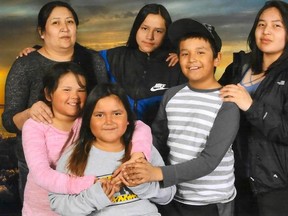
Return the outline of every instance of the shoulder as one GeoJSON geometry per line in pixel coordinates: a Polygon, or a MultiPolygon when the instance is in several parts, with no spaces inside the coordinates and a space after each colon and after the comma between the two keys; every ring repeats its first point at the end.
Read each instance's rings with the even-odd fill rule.
{"type": "Polygon", "coordinates": [[[239,109],[237,105],[233,102],[223,102],[222,107],[222,109],[227,110],[234,110],[235,112],[239,112],[239,109]]]}
{"type": "Polygon", "coordinates": [[[19,57],[14,61],[13,66],[18,66],[22,67],[29,66],[31,67],[31,63],[33,65],[35,65],[39,64],[39,59],[40,61],[43,57],[36,51],[35,51],[33,52],[32,52],[28,55],[27,56],[19,57]]]}
{"type": "Polygon", "coordinates": [[[220,112],[222,112],[222,115],[220,116],[226,115],[224,116],[228,116],[225,118],[230,120],[232,119],[236,119],[234,120],[240,119],[240,111],[238,107],[235,103],[231,102],[223,102],[221,109],[220,107],[220,112]]]}
{"type": "Polygon", "coordinates": [[[110,54],[119,54],[127,52],[127,51],[130,49],[125,46],[117,46],[119,47],[112,48],[107,50],[107,53],[110,54]]]}
{"type": "Polygon", "coordinates": [[[106,51],[111,52],[116,52],[125,51],[129,49],[128,47],[124,46],[116,46],[118,47],[111,48],[106,51]]]}
{"type": "Polygon", "coordinates": [[[169,96],[167,97],[172,97],[178,92],[182,89],[186,87],[187,85],[187,83],[183,83],[185,84],[178,85],[170,88],[165,92],[166,97],[169,96]]]}
{"type": "Polygon", "coordinates": [[[50,126],[51,125],[47,125],[43,123],[39,122],[36,121],[31,118],[30,118],[24,122],[22,132],[25,133],[28,131],[28,132],[32,130],[35,131],[35,130],[39,131],[43,131],[47,130],[50,126]]]}
{"type": "Polygon", "coordinates": [[[169,100],[173,97],[181,90],[187,86],[187,83],[179,85],[178,85],[170,88],[166,91],[163,97],[162,101],[163,103],[167,104],[169,100]]]}

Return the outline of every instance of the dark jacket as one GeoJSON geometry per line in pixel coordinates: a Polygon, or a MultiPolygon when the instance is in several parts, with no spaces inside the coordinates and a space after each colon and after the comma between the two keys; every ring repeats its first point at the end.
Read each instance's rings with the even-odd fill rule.
{"type": "MultiPolygon", "coordinates": [[[[246,112],[242,112],[240,128],[238,135],[235,142],[236,148],[241,149],[238,155],[244,163],[244,170],[250,177],[254,193],[261,193],[283,188],[288,187],[288,62],[287,60],[270,69],[252,97],[253,101],[252,105],[246,112]],[[248,159],[249,164],[245,163],[246,158],[245,149],[246,143],[249,151],[248,159]]],[[[240,82],[245,72],[249,67],[250,54],[245,54],[243,51],[234,55],[234,59],[232,64],[228,66],[222,77],[219,81],[222,85],[240,82]]]]}
{"type": "Polygon", "coordinates": [[[130,103],[133,110],[137,116],[137,119],[144,121],[146,124],[150,125],[154,119],[159,107],[160,102],[165,91],[169,88],[186,82],[187,80],[182,73],[178,64],[173,67],[168,67],[168,62],[166,62],[169,52],[168,50],[157,50],[148,55],[137,49],[128,48],[124,46],[106,50],[100,51],[100,55],[104,58],[110,79],[110,81],[119,83],[125,90],[129,98],[130,103]]]}

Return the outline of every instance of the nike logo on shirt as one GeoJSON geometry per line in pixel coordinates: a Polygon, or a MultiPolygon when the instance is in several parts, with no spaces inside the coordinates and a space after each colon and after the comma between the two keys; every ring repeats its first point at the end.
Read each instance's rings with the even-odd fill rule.
{"type": "Polygon", "coordinates": [[[168,89],[169,88],[165,88],[166,84],[158,83],[157,83],[152,87],[151,87],[150,91],[155,92],[156,91],[168,89]]]}
{"type": "Polygon", "coordinates": [[[276,83],[279,85],[285,85],[285,81],[283,80],[279,81],[276,83]]]}

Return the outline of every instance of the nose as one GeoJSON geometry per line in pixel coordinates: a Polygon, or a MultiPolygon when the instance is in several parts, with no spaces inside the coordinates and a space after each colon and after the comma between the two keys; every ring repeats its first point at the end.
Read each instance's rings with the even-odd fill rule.
{"type": "Polygon", "coordinates": [[[147,33],[146,38],[150,40],[153,40],[154,38],[154,31],[153,30],[149,30],[147,33]]]}
{"type": "Polygon", "coordinates": [[[79,99],[80,98],[79,95],[78,91],[72,91],[71,94],[71,98],[74,99],[79,99]]]}
{"type": "Polygon", "coordinates": [[[112,123],[113,119],[112,121],[112,116],[110,115],[106,115],[105,118],[105,123],[108,124],[112,123]]]}
{"type": "Polygon", "coordinates": [[[61,26],[61,30],[60,28],[61,32],[68,31],[68,26],[66,22],[64,22],[61,26]]]}
{"type": "Polygon", "coordinates": [[[268,25],[266,25],[263,32],[265,34],[270,34],[271,33],[270,30],[270,26],[268,25]]]}
{"type": "Polygon", "coordinates": [[[189,55],[189,62],[193,62],[197,61],[197,60],[194,55],[190,54],[189,55]]]}

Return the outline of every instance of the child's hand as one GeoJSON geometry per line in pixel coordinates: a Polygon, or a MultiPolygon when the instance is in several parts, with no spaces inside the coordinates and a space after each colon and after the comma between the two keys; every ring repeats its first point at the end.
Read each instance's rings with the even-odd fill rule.
{"type": "Polygon", "coordinates": [[[26,56],[30,53],[36,50],[37,49],[30,47],[28,47],[19,52],[18,56],[17,57],[17,58],[20,57],[26,56]]]}
{"type": "Polygon", "coordinates": [[[134,163],[127,164],[123,167],[122,174],[124,179],[131,184],[137,185],[142,184],[148,182],[159,181],[163,180],[163,176],[162,171],[159,167],[155,167],[153,166],[148,162],[144,159],[139,159],[134,163]]]}
{"type": "Polygon", "coordinates": [[[41,122],[47,124],[51,124],[52,122],[53,114],[50,107],[44,102],[43,101],[39,101],[35,103],[29,109],[28,114],[29,112],[29,117],[38,122],[41,122]]]}
{"type": "Polygon", "coordinates": [[[136,160],[141,158],[145,158],[145,155],[141,152],[134,152],[136,153],[132,153],[131,156],[130,160],[127,161],[117,168],[113,173],[112,177],[115,178],[119,175],[119,176],[122,174],[120,174],[124,166],[127,164],[135,162],[136,160]]]}
{"type": "Polygon", "coordinates": [[[99,180],[101,183],[102,188],[107,197],[112,201],[113,200],[113,196],[115,193],[120,191],[120,185],[115,184],[111,184],[113,183],[109,180],[107,179],[99,179],[99,180]]]}
{"type": "Polygon", "coordinates": [[[166,62],[169,62],[168,66],[171,67],[177,64],[179,60],[177,54],[175,53],[169,53],[169,56],[166,60],[166,62]]]}
{"type": "Polygon", "coordinates": [[[122,172],[122,168],[126,165],[122,164],[113,174],[113,177],[111,181],[113,184],[117,184],[121,185],[123,184],[129,187],[136,186],[137,186],[137,185],[130,181],[130,182],[125,179],[122,172]]]}
{"type": "Polygon", "coordinates": [[[129,160],[122,164],[128,164],[134,162],[138,159],[142,159],[141,158],[145,159],[145,157],[144,153],[140,152],[135,152],[131,154],[131,156],[130,160],[129,160]]]}

